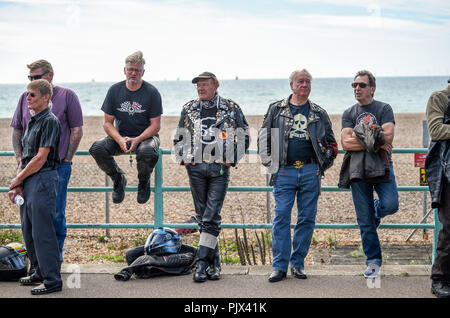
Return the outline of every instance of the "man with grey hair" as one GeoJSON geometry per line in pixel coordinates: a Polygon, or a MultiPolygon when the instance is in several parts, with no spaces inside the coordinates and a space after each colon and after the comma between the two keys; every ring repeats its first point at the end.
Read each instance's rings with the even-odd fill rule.
{"type": "Polygon", "coordinates": [[[193,78],[192,83],[196,84],[198,99],[191,100],[183,106],[176,134],[174,138],[175,156],[178,162],[186,167],[195,208],[200,234],[199,248],[196,257],[196,264],[193,276],[194,282],[202,282],[220,279],[220,258],[218,246],[218,237],[220,233],[221,211],[226,194],[230,176],[230,167],[235,166],[244,155],[249,143],[248,125],[240,106],[230,99],[220,96],[217,91],[219,84],[216,76],[210,72],[204,72],[193,78]]]}
{"type": "Polygon", "coordinates": [[[309,100],[312,77],[306,69],[301,69],[293,72],[289,78],[292,94],[286,98],[275,102],[270,105],[258,134],[258,150],[263,165],[269,168],[271,175],[270,184],[273,188],[273,193],[275,201],[275,215],[272,229],[273,271],[269,278],[269,282],[276,282],[285,278],[290,263],[292,276],[301,279],[307,279],[304,269],[304,260],[308,253],[315,225],[318,199],[320,194],[321,180],[325,170],[331,167],[338,151],[330,120],[326,111],[316,104],[309,100]],[[296,198],[298,215],[294,231],[293,240],[291,250],[291,211],[296,198]]]}
{"type": "Polygon", "coordinates": [[[113,157],[121,154],[135,152],[136,156],[139,185],[138,186],[137,202],[141,204],[146,203],[150,196],[150,176],[158,160],[158,150],[160,142],[158,133],[160,129],[162,110],[161,96],[155,86],[141,79],[145,71],[144,67],[145,63],[142,52],[137,51],[125,59],[124,72],[126,79],[110,87],[103,104],[102,109],[104,113],[104,129],[107,134],[105,138],[94,142],[89,151],[99,166],[114,182],[112,198],[114,203],[119,204],[124,200],[127,181],[124,170],[120,169],[113,157]]]}
{"type": "MultiPolygon", "coordinates": [[[[60,164],[57,169],[58,173],[58,191],[56,205],[56,212],[54,220],[54,225],[58,242],[60,254],[60,261],[63,262],[63,247],[67,233],[66,218],[65,213],[67,198],[67,189],[72,170],[72,161],[81,140],[83,133],[82,129],[83,123],[83,118],[81,106],[78,97],[72,90],[58,86],[52,84],[54,73],[53,66],[47,61],[42,59],[34,62],[28,65],[29,73],[28,79],[32,82],[39,79],[45,79],[53,86],[53,93],[51,99],[51,110],[57,117],[61,124],[61,135],[59,149],[60,164]]],[[[10,125],[13,127],[12,142],[17,162],[20,163],[21,158],[23,151],[22,141],[31,118],[34,114],[28,108],[27,97],[25,92],[20,99],[10,125]]],[[[30,268],[30,273],[34,270],[30,268]]]]}

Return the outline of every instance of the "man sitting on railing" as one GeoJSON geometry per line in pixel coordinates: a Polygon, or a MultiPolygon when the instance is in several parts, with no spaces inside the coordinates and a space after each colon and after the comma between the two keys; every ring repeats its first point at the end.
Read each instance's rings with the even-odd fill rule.
{"type": "Polygon", "coordinates": [[[158,135],[162,111],[161,96],[157,89],[151,84],[142,80],[145,61],[141,52],[139,50],[126,58],[124,72],[126,80],[115,84],[109,89],[102,108],[105,114],[103,127],[108,136],[93,143],[89,151],[99,166],[114,182],[112,197],[114,203],[119,204],[124,200],[127,181],[125,173],[117,164],[113,156],[132,152],[136,152],[136,157],[139,183],[138,187],[137,202],[141,204],[146,203],[150,197],[150,176],[158,160],[158,150],[160,142],[158,135]]]}

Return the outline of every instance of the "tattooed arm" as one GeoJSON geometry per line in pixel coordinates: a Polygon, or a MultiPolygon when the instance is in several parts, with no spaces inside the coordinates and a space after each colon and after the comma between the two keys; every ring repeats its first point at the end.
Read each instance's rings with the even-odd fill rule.
{"type": "Polygon", "coordinates": [[[23,149],[22,144],[22,140],[23,134],[22,130],[14,128],[13,127],[12,140],[13,149],[14,151],[16,160],[18,164],[21,162],[21,158],[23,149]]]}
{"type": "Polygon", "coordinates": [[[78,127],[71,128],[71,131],[69,143],[68,150],[64,159],[64,161],[68,161],[68,162],[72,161],[73,158],[83,135],[82,126],[78,127]]]}

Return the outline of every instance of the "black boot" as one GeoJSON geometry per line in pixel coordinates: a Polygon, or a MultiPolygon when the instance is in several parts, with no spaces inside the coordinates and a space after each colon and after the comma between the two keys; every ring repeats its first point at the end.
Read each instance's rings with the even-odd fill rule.
{"type": "Polygon", "coordinates": [[[214,250],[205,246],[200,245],[197,252],[195,270],[193,274],[193,280],[196,282],[204,282],[208,279],[207,273],[206,271],[208,267],[214,256],[214,250]]]}
{"type": "Polygon", "coordinates": [[[216,246],[214,255],[214,259],[207,270],[207,278],[210,280],[219,280],[220,278],[221,265],[220,264],[220,255],[219,250],[217,244],[216,246]]]}
{"type": "Polygon", "coordinates": [[[146,181],[139,181],[138,188],[137,201],[139,204],[143,204],[147,202],[149,200],[151,192],[150,187],[150,178],[146,181]]]}
{"type": "Polygon", "coordinates": [[[127,183],[127,179],[126,179],[124,174],[117,174],[116,176],[112,177],[113,181],[114,181],[112,197],[113,201],[113,203],[117,204],[121,203],[124,199],[125,195],[125,188],[127,183]]]}

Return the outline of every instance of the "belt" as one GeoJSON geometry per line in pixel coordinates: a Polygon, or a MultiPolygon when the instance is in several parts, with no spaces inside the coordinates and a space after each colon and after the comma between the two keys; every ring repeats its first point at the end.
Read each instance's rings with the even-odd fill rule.
{"type": "Polygon", "coordinates": [[[308,158],[310,159],[302,160],[298,160],[293,162],[289,162],[285,165],[288,166],[293,166],[298,169],[302,168],[305,165],[310,163],[314,163],[316,161],[312,158],[308,158]]]}

